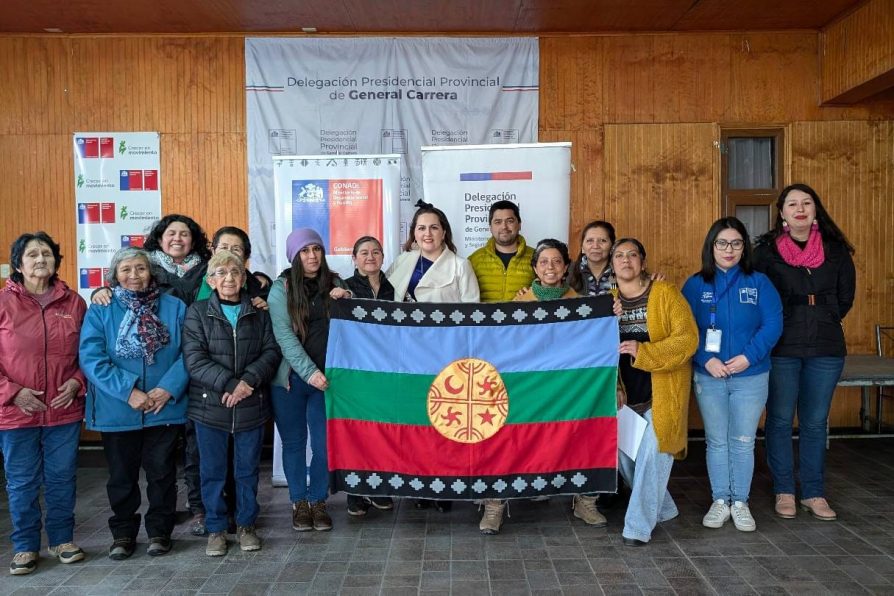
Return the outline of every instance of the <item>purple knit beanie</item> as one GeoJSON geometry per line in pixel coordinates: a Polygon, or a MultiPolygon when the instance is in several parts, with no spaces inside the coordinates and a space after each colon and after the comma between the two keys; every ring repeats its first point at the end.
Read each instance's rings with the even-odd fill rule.
{"type": "Polygon", "coordinates": [[[309,245],[315,244],[321,246],[325,253],[325,246],[321,237],[316,231],[311,228],[300,228],[292,231],[287,238],[286,245],[286,252],[289,263],[292,262],[296,254],[309,245]]]}

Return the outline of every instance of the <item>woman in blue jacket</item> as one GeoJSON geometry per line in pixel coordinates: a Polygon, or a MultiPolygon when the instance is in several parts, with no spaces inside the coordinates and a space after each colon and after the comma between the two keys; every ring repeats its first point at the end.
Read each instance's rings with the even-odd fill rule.
{"type": "Polygon", "coordinates": [[[140,467],[145,471],[149,504],[144,523],[150,541],[146,552],[151,556],[163,555],[171,550],[171,534],[175,523],[176,475],[175,445],[186,418],[187,400],[184,395],[188,380],[181,350],[181,330],[187,309],[182,301],[162,292],[154,279],[148,253],[141,249],[124,247],[113,255],[108,276],[113,298],[108,306],[92,304],[85,317],[80,340],[80,364],[89,382],[85,415],[88,429],[100,431],[109,469],[107,491],[113,515],[108,519],[113,541],[108,556],[115,561],[125,559],[133,555],[140,524],[140,489],[138,484],[140,467]]]}
{"type": "Polygon", "coordinates": [[[707,463],[713,502],[702,523],[708,528],[720,528],[730,517],[739,531],[755,531],[756,525],[748,507],[748,501],[754,466],[754,441],[759,420],[767,400],[771,351],[782,332],[782,307],[779,294],[766,276],[753,270],[750,244],[745,226],[736,217],[725,217],[716,221],[708,231],[702,250],[702,269],[685,282],[683,293],[692,308],[700,333],[699,349],[693,359],[695,393],[704,424],[707,447],[707,463]]]}

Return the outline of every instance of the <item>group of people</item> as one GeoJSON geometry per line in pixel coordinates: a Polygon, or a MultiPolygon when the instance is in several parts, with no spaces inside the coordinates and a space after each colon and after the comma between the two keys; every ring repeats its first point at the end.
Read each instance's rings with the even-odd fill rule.
{"type": "MultiPolygon", "coordinates": [[[[274,281],[246,270],[252,247],[244,230],[222,227],[209,244],[201,227],[189,217],[169,214],[154,225],[143,248],[123,248],[112,257],[106,287],[94,293],[90,307],[58,277],[60,246],[44,232],[22,234],[11,246],[12,275],[0,295],[0,433],[13,531],[12,575],[35,570],[41,539],[40,491],[44,493],[49,554],[65,564],[85,558],[73,539],[77,451],[82,421],[101,434],[107,461],[112,560],[132,556],[141,524],[139,470],[144,469],[149,503],[144,522],[151,557],[169,553],[175,520],[177,443],[185,436],[185,473],[193,534],[208,534],[206,554],[219,557],[228,551],[228,533],[235,533],[242,551],[259,550],[262,545],[255,528],[260,459],[266,422],[272,417],[279,431],[295,531],[330,530],[325,404],[328,312],[333,300],[352,298],[429,302],[547,300],[613,294],[620,327],[618,403],[642,415],[648,425],[635,459],[619,452],[619,471],[632,490],[622,533],[626,546],[647,545],[656,525],[679,514],[667,487],[674,460],[686,455],[689,397],[693,387],[704,422],[712,502],[702,524],[717,529],[730,519],[740,531],[756,530],[748,505],[758,421],[766,406],[766,445],[779,517],[795,517],[797,505],[823,521],[837,518],[824,496],[825,423],[846,350],[841,321],[852,306],[855,290],[854,250],[810,187],[798,183],[782,190],[774,228],[753,246],[744,225],[732,216],[715,221],[704,240],[700,268],[681,289],[647,270],[646,249],[635,237],[616,238],[612,224],[596,220],[582,228],[579,255],[573,261],[564,242],[545,238],[532,247],[521,234],[520,208],[508,200],[493,203],[488,211],[492,238],[467,260],[456,253],[449,221],[439,208],[419,202],[406,244],[386,273],[381,242],[367,235],[353,245],[354,275],[344,280],[328,268],[323,238],[309,227],[291,231],[285,246],[289,265],[274,281]],[[798,412],[800,501],[796,499],[791,427],[798,412]],[[305,461],[308,439],[313,457],[305,461]]],[[[573,515],[594,526],[606,526],[596,494],[573,495],[573,515]]],[[[481,533],[496,534],[502,528],[506,501],[486,500],[480,524],[481,533]]],[[[347,495],[348,514],[394,508],[390,498],[347,495]]],[[[415,506],[450,509],[450,502],[417,501],[415,506]]]]}

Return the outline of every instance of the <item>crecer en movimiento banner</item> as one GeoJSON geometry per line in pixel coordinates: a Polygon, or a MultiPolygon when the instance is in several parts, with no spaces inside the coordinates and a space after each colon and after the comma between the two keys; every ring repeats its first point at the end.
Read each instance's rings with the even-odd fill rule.
{"type": "Polygon", "coordinates": [[[249,225],[253,248],[253,266],[275,274],[277,237],[286,237],[275,230],[274,156],[400,154],[403,166],[400,191],[401,238],[405,238],[416,200],[422,198],[439,206],[443,201],[436,191],[423,198],[420,148],[426,146],[532,143],[537,141],[539,52],[537,38],[328,38],[324,39],[248,38],[245,43],[248,135],[249,225]]]}

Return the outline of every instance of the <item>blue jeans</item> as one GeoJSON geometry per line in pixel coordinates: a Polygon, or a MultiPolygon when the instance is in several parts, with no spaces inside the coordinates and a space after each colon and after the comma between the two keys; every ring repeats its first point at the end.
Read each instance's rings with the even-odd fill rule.
{"type": "Polygon", "coordinates": [[[45,524],[49,546],[56,546],[73,541],[74,516],[78,444],[80,435],[81,422],[74,422],[57,426],[23,428],[0,431],[0,447],[3,451],[10,515],[13,528],[11,536],[15,552],[39,552],[41,541],[41,511],[39,496],[43,485],[46,513],[45,524]]]}
{"type": "Polygon", "coordinates": [[[672,519],[678,515],[678,510],[667,488],[674,459],[671,454],[659,452],[657,439],[652,424],[652,413],[650,409],[644,416],[648,423],[634,461],[622,452],[618,450],[618,459],[619,469],[623,477],[632,490],[625,517],[625,525],[622,533],[624,537],[648,542],[657,523],[672,519]]]}
{"type": "MultiPolygon", "coordinates": [[[[228,508],[224,493],[227,480],[229,451],[228,446],[230,433],[193,420],[199,453],[201,494],[206,514],[206,526],[209,532],[223,532],[228,528],[228,508]]],[[[264,427],[260,426],[254,429],[233,433],[233,468],[236,498],[235,518],[238,526],[245,527],[254,525],[260,510],[257,499],[260,459],[264,433],[264,427]]]]}
{"type": "Polygon", "coordinates": [[[705,429],[707,468],[711,485],[713,500],[748,502],[753,473],[755,436],[761,414],[767,401],[769,372],[755,375],[716,378],[698,373],[694,374],[695,392],[705,429]]]}
{"type": "Polygon", "coordinates": [[[329,492],[329,476],[327,459],[325,402],[323,392],[304,382],[299,376],[292,372],[289,377],[290,386],[289,390],[278,386],[272,386],[272,406],[274,419],[282,441],[283,468],[292,502],[307,500],[311,502],[325,501],[329,492]],[[310,435],[310,443],[312,454],[310,465],[310,486],[307,482],[307,468],[306,455],[308,430],[310,435]]]}
{"type": "Polygon", "coordinates": [[[824,474],[828,416],[834,391],[844,364],[844,357],[816,357],[806,358],[784,357],[772,357],[772,367],[770,372],[766,422],[765,426],[767,458],[776,494],[784,493],[795,494],[795,485],[792,440],[793,420],[797,409],[799,424],[799,471],[802,499],[824,496],[824,474]]]}

